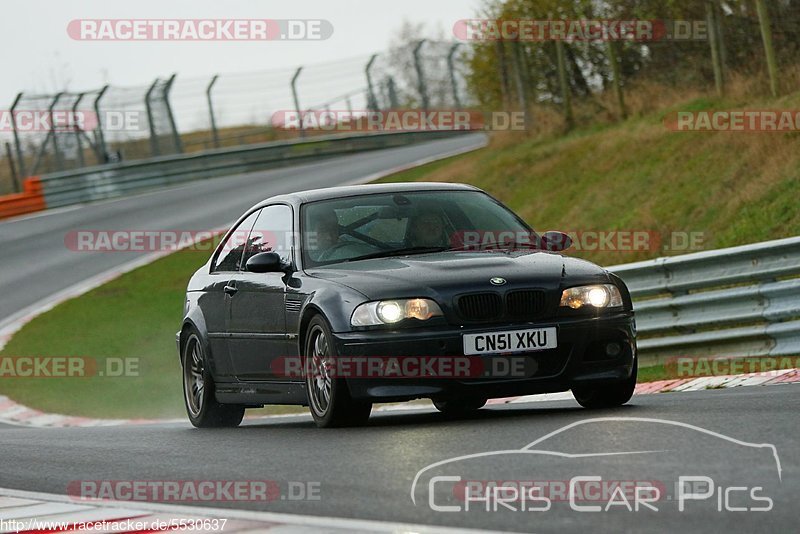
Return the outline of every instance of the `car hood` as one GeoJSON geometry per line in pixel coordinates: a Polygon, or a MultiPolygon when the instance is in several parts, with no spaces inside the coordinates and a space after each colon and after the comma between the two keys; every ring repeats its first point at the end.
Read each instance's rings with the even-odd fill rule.
{"type": "Polygon", "coordinates": [[[476,252],[447,252],[399,257],[377,258],[308,269],[307,273],[311,276],[339,283],[361,292],[371,300],[419,296],[436,298],[443,295],[495,289],[538,288],[554,290],[564,286],[610,280],[605,270],[590,262],[553,253],[536,251],[482,251],[476,252]],[[496,277],[504,278],[507,282],[501,286],[492,285],[489,280],[496,277]]]}

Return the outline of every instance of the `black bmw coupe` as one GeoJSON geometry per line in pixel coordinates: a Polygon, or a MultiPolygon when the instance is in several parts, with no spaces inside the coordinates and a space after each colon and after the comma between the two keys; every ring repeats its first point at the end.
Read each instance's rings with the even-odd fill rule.
{"type": "Polygon", "coordinates": [[[630,295],[622,279],[592,263],[560,254],[571,245],[569,237],[557,231],[538,234],[508,208],[478,188],[460,184],[414,183],[339,187],[280,195],[259,203],[245,213],[226,234],[207,263],[192,276],[187,289],[182,326],[177,338],[183,373],[184,398],[190,420],[196,427],[237,426],[246,409],[271,404],[308,405],[318,427],[354,425],[367,421],[374,403],[429,398],[445,414],[461,414],[482,408],[487,399],[571,390],[579,403],[588,408],[618,406],[632,397],[637,375],[636,331],[630,295]]]}

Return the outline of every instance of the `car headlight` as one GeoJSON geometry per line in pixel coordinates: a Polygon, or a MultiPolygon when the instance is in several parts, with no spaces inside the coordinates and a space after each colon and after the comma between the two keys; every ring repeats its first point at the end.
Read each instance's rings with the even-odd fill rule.
{"type": "Polygon", "coordinates": [[[371,326],[391,324],[397,323],[405,319],[414,319],[425,321],[431,318],[443,315],[441,308],[433,300],[420,298],[408,299],[388,300],[364,303],[358,306],[353,313],[351,320],[351,326],[371,326]]]}
{"type": "Polygon", "coordinates": [[[622,296],[618,288],[612,284],[581,286],[566,289],[562,293],[560,306],[564,306],[574,309],[578,309],[587,306],[591,306],[595,308],[606,308],[621,307],[623,304],[622,296]]]}

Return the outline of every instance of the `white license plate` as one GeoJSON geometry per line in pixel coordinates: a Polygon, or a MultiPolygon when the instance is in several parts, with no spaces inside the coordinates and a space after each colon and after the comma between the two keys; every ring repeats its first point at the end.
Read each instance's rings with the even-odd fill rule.
{"type": "Polygon", "coordinates": [[[541,328],[468,334],[463,334],[464,355],[510,353],[536,351],[557,348],[557,331],[555,327],[541,328]]]}

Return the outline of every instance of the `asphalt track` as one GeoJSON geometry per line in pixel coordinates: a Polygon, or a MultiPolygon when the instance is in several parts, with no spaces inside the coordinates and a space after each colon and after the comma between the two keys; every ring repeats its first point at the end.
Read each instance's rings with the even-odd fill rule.
{"type": "MultiPolygon", "coordinates": [[[[376,414],[364,428],[320,430],[305,416],[284,417],[231,429],[200,431],[183,424],[75,429],[0,429],[1,487],[65,494],[71,482],[85,480],[275,480],[287,498],[289,482],[314,482],[319,489],[319,500],[276,499],[270,502],[214,502],[208,506],[315,515],[516,531],[669,532],[796,532],[796,497],[799,493],[800,455],[796,408],[800,402],[800,386],[785,385],[640,396],[621,409],[588,412],[567,400],[485,408],[469,419],[449,420],[433,411],[376,414]],[[598,475],[608,481],[661,481],[664,495],[656,504],[658,512],[642,506],[638,512],[619,506],[608,512],[576,512],[554,495],[550,511],[513,511],[502,507],[456,512],[433,511],[429,505],[428,483],[433,475],[457,475],[467,480],[568,480],[577,476],[598,475]],[[578,425],[538,443],[534,449],[573,454],[569,457],[539,454],[521,455],[510,452],[448,464],[421,474],[413,504],[410,491],[417,472],[430,464],[462,455],[518,449],[569,424],[603,417],[626,418],[578,425]],[[720,488],[761,486],[774,505],[768,512],[717,511],[720,488]],[[671,483],[678,475],[709,476],[716,483],[713,498],[685,502],[686,510],[680,513],[671,483]],[[776,449],[747,447],[738,442],[771,443],[776,449]],[[681,422],[694,427],[677,426],[648,419],[681,422]]],[[[448,484],[434,484],[435,504],[459,504],[448,484]]],[[[728,506],[762,506],[740,492],[730,492],[728,506]]],[[[606,505],[607,498],[594,497],[577,505],[606,505]]]]}
{"type": "Polygon", "coordinates": [[[61,290],[141,256],[142,252],[77,252],[66,247],[65,237],[69,231],[84,230],[114,231],[118,230],[202,231],[216,229],[230,223],[256,202],[277,194],[357,182],[383,171],[484,143],[484,134],[468,134],[461,136],[403,147],[330,158],[319,162],[265,171],[198,181],[174,188],[154,191],[116,200],[58,209],[0,223],[0,324],[17,312],[61,290]]]}
{"type": "MultiPolygon", "coordinates": [[[[183,424],[88,428],[38,429],[0,426],[0,487],[63,494],[78,480],[275,480],[283,497],[269,502],[213,501],[206,506],[517,531],[676,532],[796,532],[796,497],[799,493],[800,454],[796,406],[800,405],[800,387],[784,385],[639,396],[629,406],[614,410],[587,412],[568,400],[488,407],[469,419],[449,420],[430,410],[375,414],[365,428],[317,430],[307,415],[246,423],[242,428],[200,431],[183,424]],[[619,505],[600,512],[576,512],[556,489],[575,477],[597,475],[604,481],[645,481],[659,487],[658,512],[644,505],[636,512],[619,505]],[[487,505],[478,501],[466,512],[457,484],[434,476],[460,476],[462,480],[546,481],[552,493],[548,510],[531,511],[543,501],[525,502],[523,498],[487,505]],[[715,486],[708,499],[685,501],[686,509],[680,512],[674,483],[679,476],[709,476],[715,486]],[[289,483],[310,483],[319,489],[319,499],[289,499],[289,483]],[[764,495],[772,500],[771,511],[732,511],[726,509],[764,507],[764,495]],[[457,512],[434,511],[429,503],[461,507],[457,512]],[[426,466],[465,455],[474,455],[425,470],[426,466]],[[519,450],[556,431],[523,454],[519,450]]],[[[0,223],[0,321],[66,287],[130,261],[142,253],[76,253],[64,247],[64,234],[73,229],[204,230],[223,226],[260,199],[283,192],[357,181],[378,172],[480,142],[481,136],[465,137],[326,160],[320,163],[202,181],[177,188],[51,212],[0,223]]],[[[610,499],[607,495],[575,501],[574,505],[606,505],[610,499]]]]}

